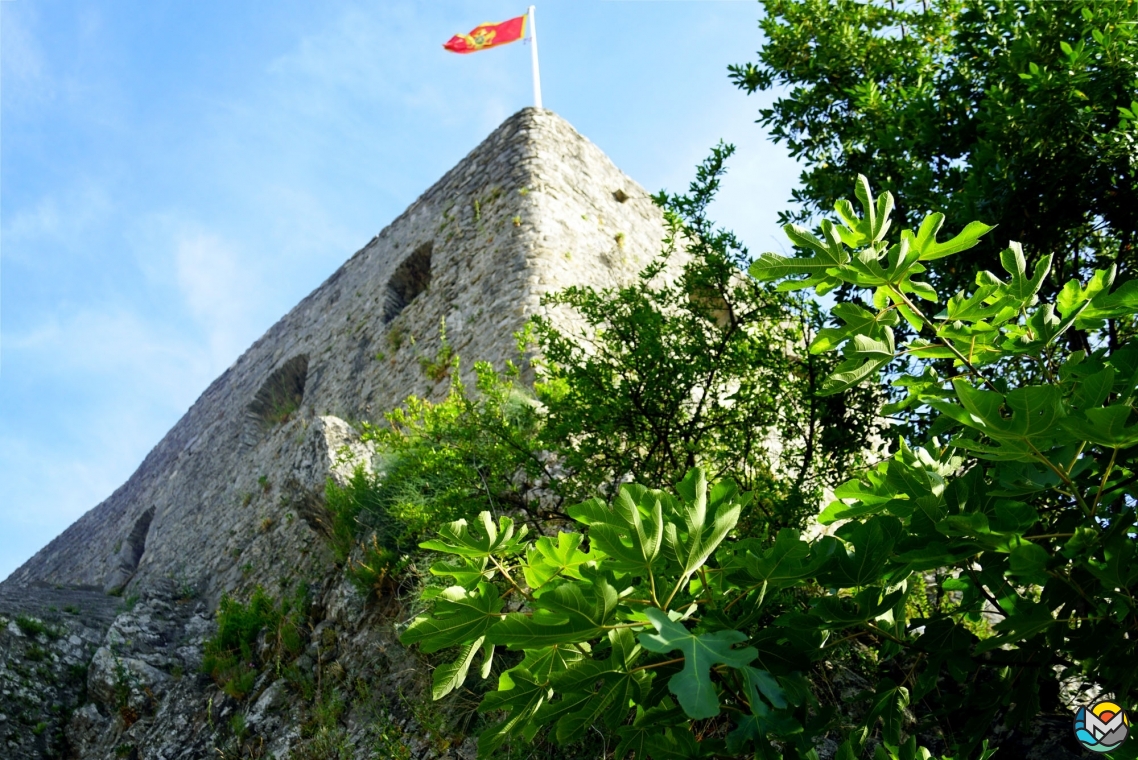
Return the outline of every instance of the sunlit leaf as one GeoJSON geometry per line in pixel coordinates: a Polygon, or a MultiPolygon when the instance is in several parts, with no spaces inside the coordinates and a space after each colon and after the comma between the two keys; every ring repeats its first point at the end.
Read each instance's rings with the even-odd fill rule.
{"type": "Polygon", "coordinates": [[[702,634],[693,634],[681,624],[670,619],[666,613],[651,607],[645,613],[658,632],[640,634],[639,639],[644,648],[654,652],[667,653],[679,650],[684,656],[684,670],[670,678],[669,689],[676,697],[687,715],[693,719],[713,718],[720,710],[717,691],[710,677],[711,666],[721,663],[735,668],[744,667],[756,657],[758,651],[753,648],[734,649],[733,645],[746,641],[747,636],[737,631],[725,630],[702,634]]]}
{"type": "Polygon", "coordinates": [[[475,591],[468,591],[460,587],[452,587],[436,598],[429,615],[417,617],[400,638],[401,643],[408,646],[418,643],[424,652],[428,653],[480,638],[501,619],[500,613],[503,606],[496,587],[489,583],[481,582],[475,591]]]}

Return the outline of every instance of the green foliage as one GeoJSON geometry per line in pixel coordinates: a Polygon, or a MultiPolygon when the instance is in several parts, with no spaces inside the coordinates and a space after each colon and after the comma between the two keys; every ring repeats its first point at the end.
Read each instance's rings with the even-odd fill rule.
{"type": "Polygon", "coordinates": [[[379,485],[376,478],[362,468],[357,468],[343,486],[334,479],[328,478],[325,489],[325,506],[331,518],[330,522],[331,540],[334,556],[339,563],[347,561],[356,541],[359,530],[360,514],[366,512],[381,512],[383,505],[379,497],[379,485]]]}
{"type": "MultiPolygon", "coordinates": [[[[747,92],[788,88],[758,120],[806,166],[792,198],[800,210],[783,214],[783,221],[803,223],[825,213],[846,193],[850,176],[871,175],[886,189],[905,192],[894,213],[900,225],[915,228],[925,212],[938,207],[953,221],[981,218],[1000,227],[1001,239],[1021,241],[1031,266],[1045,252],[1056,258],[1042,293],[1053,296],[1068,278],[1088,278],[1093,270],[1115,264],[1130,274],[1138,263],[1138,130],[1134,101],[1138,101],[1138,4],[1128,1],[1050,2],[1046,0],[930,0],[923,2],[800,0],[764,0],[763,43],[757,62],[730,67],[732,79],[747,92]]],[[[999,244],[983,239],[970,253],[930,265],[930,282],[950,292],[971,285],[971,276],[998,255],[999,244]]]]}
{"type": "Polygon", "coordinates": [[[987,740],[994,725],[1025,726],[1041,711],[1061,710],[1058,684],[1096,686],[1130,709],[1137,703],[1132,639],[1138,629],[1136,533],[1138,344],[1073,352],[1061,338],[1071,328],[1097,336],[1104,321],[1138,313],[1138,290],[1127,284],[1112,290],[1114,272],[1100,269],[1086,285],[1070,282],[1053,304],[1038,297],[1051,259],[1030,267],[1015,243],[999,257],[1003,273],[980,272],[974,290],[945,300],[920,278],[927,262],[974,247],[988,228],[966,224],[958,235],[939,241],[940,214],[889,238],[891,197],[874,198],[864,177],[858,180],[861,215],[843,201],[820,239],[793,227],[787,230],[804,255],[793,258],[764,255],[750,267],[754,278],[824,291],[842,283],[865,293],[874,310],[842,304],[833,311],[840,323],[817,334],[810,350],[844,355],[822,388],[835,394],[891,376],[906,394],[891,410],[926,407],[936,413],[931,443],[899,440],[895,454],[839,488],[820,519],[837,529],[812,541],[785,527],[770,541],[737,534],[751,497],[726,478],[711,485],[703,468],[692,468],[672,493],[624,484],[611,505],[595,498],[566,510],[580,531],[532,536],[509,519],[482,514],[477,527],[456,520],[423,546],[445,556],[430,569],[453,584],[426,595],[430,607],[410,624],[401,640],[435,652],[451,647],[457,658],[434,673],[436,698],[462,686],[477,661],[484,679],[500,649],[516,653],[478,709],[498,719],[480,735],[479,755],[493,757],[508,742],[531,742],[540,734],[563,744],[580,740],[589,729],[606,729],[617,743],[617,758],[816,757],[813,741],[826,732],[840,741],[838,756],[904,759],[930,758],[929,742],[955,758],[992,756],[987,740]],[[816,663],[864,648],[870,688],[855,698],[865,708],[851,718],[810,687],[816,663]],[[892,360],[903,354],[925,371],[887,376],[892,360]],[[899,343],[892,329],[905,319],[915,336],[899,343]],[[953,368],[949,376],[938,375],[933,362],[953,368]],[[921,300],[943,308],[930,316],[921,300]]]}
{"type": "Polygon", "coordinates": [[[480,737],[480,755],[490,756],[511,738],[531,739],[544,728],[561,743],[579,740],[594,722],[617,730],[630,716],[630,703],[638,704],[652,691],[657,674],[677,671],[668,684],[682,705],[706,719],[719,713],[720,670],[745,668],[757,655],[754,649],[733,650],[732,644],[747,637],[734,631],[690,631],[680,622],[692,613],[709,577],[723,574],[723,568],[709,568],[707,561],[734,526],[747,499],[729,480],[709,488],[703,470],[693,469],[678,488],[679,497],[634,485],[623,485],[612,508],[595,498],[568,510],[573,519],[589,528],[589,549],[582,550],[583,534],[568,532],[527,542],[525,528],[516,531],[509,517],[495,523],[483,512],[478,531],[460,519],[423,546],[453,556],[434,565],[432,571],[457,583],[434,596],[431,613],[415,619],[401,639],[431,652],[461,643],[457,660],[436,670],[436,699],[463,684],[474,658],[480,658],[484,678],[499,647],[523,652],[523,660],[500,676],[497,692],[488,693],[479,709],[483,712],[508,711],[505,719],[487,728],[480,737]],[[682,670],[675,666],[680,660],[652,655],[680,650],[687,657],[682,670]],[[511,595],[518,601],[506,610],[504,597],[511,595]]]}
{"type": "MultiPolygon", "coordinates": [[[[840,260],[818,274],[813,256],[786,259],[766,255],[751,268],[756,277],[769,280],[805,273],[818,290],[838,280],[872,292],[873,311],[854,316],[834,310],[844,324],[817,350],[840,350],[848,358],[832,380],[835,390],[862,377],[877,381],[883,367],[902,352],[926,364],[924,371],[901,375],[895,382],[906,394],[888,412],[924,407],[938,414],[931,431],[942,436],[921,447],[902,441],[895,456],[840,489],[820,519],[825,523],[854,518],[838,531],[881,525],[893,535],[859,558],[874,557],[882,567],[870,574],[894,584],[934,569],[944,589],[960,594],[960,605],[922,620],[922,632],[890,625],[881,652],[891,658],[916,658],[906,688],[956,745],[971,747],[998,716],[1014,725],[1029,721],[1040,709],[1056,709],[1056,675],[1098,685],[1124,703],[1134,704],[1134,670],[1121,664],[1138,624],[1138,572],[1120,570],[1134,552],[1135,508],[1132,486],[1138,467],[1131,419],[1138,366],[1138,345],[1073,352],[1062,338],[1068,330],[1084,330],[1094,338],[1106,319],[1130,319],[1138,309],[1131,282],[1111,292],[1115,270],[1096,270],[1087,286],[1068,281],[1053,304],[1039,299],[1053,257],[1041,256],[1030,270],[1021,247],[1014,242],[998,257],[1004,273],[979,272],[974,290],[941,301],[931,287],[914,278],[946,249],[967,250],[988,230],[974,223],[943,244],[936,241],[941,215],[929,215],[916,233],[905,229],[891,246],[872,231],[874,210],[892,205],[887,193],[876,205],[863,177],[857,190],[865,215],[855,219],[848,204],[836,206],[843,226],[823,225],[831,253],[840,260]],[[985,614],[997,618],[992,638],[977,639],[962,622],[985,614]],[[895,350],[891,326],[900,314],[917,335],[895,350]],[[938,679],[949,675],[963,697],[948,700],[937,695],[938,679]],[[944,378],[930,365],[931,360],[948,360],[953,371],[944,378]],[[944,306],[939,313],[926,314],[918,298],[944,306]]],[[[802,247],[816,255],[817,247],[805,240],[802,247]]]]}
{"type": "MultiPolygon", "coordinates": [[[[755,648],[731,649],[732,645],[747,640],[746,635],[738,631],[724,630],[698,635],[691,632],[681,624],[671,620],[667,614],[656,608],[648,608],[644,614],[657,630],[658,634],[640,634],[639,641],[646,650],[658,653],[666,653],[676,650],[682,651],[683,670],[669,679],[669,689],[677,698],[685,713],[695,719],[713,718],[721,711],[715,687],[710,677],[712,667],[718,663],[744,671],[757,654],[755,648]]],[[[764,671],[754,671],[763,679],[770,681],[770,674],[764,671]]]]}
{"type": "Polygon", "coordinates": [[[301,400],[293,388],[274,385],[267,389],[264,396],[259,396],[256,403],[262,423],[269,427],[282,424],[290,420],[299,409],[301,400]]]}
{"type": "Polygon", "coordinates": [[[539,420],[535,402],[513,381],[517,374],[510,366],[504,376],[499,376],[488,363],[480,362],[475,364],[475,388],[469,393],[455,372],[447,399],[436,404],[412,396],[403,407],[387,414],[387,427],[365,425],[364,438],[376,442],[384,454],[380,467],[384,473],[381,499],[387,512],[403,524],[408,534],[417,538],[427,526],[473,514],[486,508],[533,508],[519,493],[515,482],[519,471],[536,479],[547,474],[534,446],[539,420]]]}
{"type": "Polygon", "coordinates": [[[124,665],[118,655],[112,652],[114,660],[114,680],[113,689],[115,706],[122,721],[128,727],[137,721],[140,717],[137,708],[131,702],[132,693],[139,687],[138,677],[124,665]]]}
{"type": "Polygon", "coordinates": [[[140,595],[136,593],[131,593],[133,594],[123,596],[123,600],[119,606],[119,612],[129,612],[134,609],[140,599],[140,595]]]}
{"type": "Polygon", "coordinates": [[[42,634],[50,640],[55,640],[60,638],[61,634],[58,630],[36,618],[20,614],[15,617],[15,623],[22,633],[34,639],[42,634]]]}
{"type": "Polygon", "coordinates": [[[300,760],[350,760],[354,757],[353,748],[347,730],[342,724],[346,708],[346,704],[342,694],[334,688],[326,688],[317,698],[308,711],[301,732],[301,741],[293,755],[300,760]]]}
{"type": "Polygon", "coordinates": [[[440,346],[434,358],[429,358],[421,355],[418,360],[424,375],[435,382],[440,382],[458,368],[458,358],[447,339],[445,318],[440,321],[440,346]]]}
{"type": "Polygon", "coordinates": [[[307,589],[300,589],[290,598],[274,599],[257,585],[246,604],[226,594],[221,599],[217,615],[217,633],[204,642],[202,670],[214,679],[225,692],[237,700],[249,694],[262,667],[271,666],[278,668],[299,655],[303,648],[306,621],[307,589]]]}
{"type": "Polygon", "coordinates": [[[452,374],[450,392],[443,401],[435,403],[415,397],[387,415],[387,427],[364,423],[363,439],[376,443],[380,451],[379,475],[357,470],[345,485],[328,481],[325,502],[331,517],[332,546],[338,561],[347,563],[352,576],[364,592],[383,588],[426,532],[441,523],[487,509],[521,509],[536,514],[537,502],[518,486],[520,472],[532,482],[549,476],[535,439],[539,423],[536,401],[515,383],[516,371],[498,375],[489,364],[479,363],[475,365],[476,392],[467,392],[457,371],[452,374]]]}
{"type": "Polygon", "coordinates": [[[707,215],[734,147],[720,144],[699,168],[687,194],[655,196],[669,224],[663,252],[629,285],[618,288],[570,287],[543,299],[547,306],[572,308],[584,324],[580,332],[561,331],[549,318],[535,318],[532,337],[543,357],[538,395],[547,409],[547,436],[581,486],[573,495],[582,499],[606,485],[611,498],[616,483],[629,474],[640,482],[660,485],[676,482],[695,464],[705,468],[713,478],[732,477],[745,488],[762,492],[761,507],[768,523],[791,524],[808,517],[824,483],[842,479],[861,454],[873,427],[876,396],[863,388],[827,400],[814,391],[830,369],[829,359],[797,350],[811,339],[821,320],[814,305],[742,275],[750,255],[732,233],[715,227],[707,215]],[[784,444],[780,455],[767,449],[773,433],[784,444]]]}

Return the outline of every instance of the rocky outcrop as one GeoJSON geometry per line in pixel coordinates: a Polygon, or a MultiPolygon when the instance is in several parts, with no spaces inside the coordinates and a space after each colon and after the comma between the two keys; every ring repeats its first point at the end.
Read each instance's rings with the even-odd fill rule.
{"type": "Polygon", "coordinates": [[[15,760],[26,758],[60,757],[66,746],[63,733],[71,712],[86,700],[86,683],[89,664],[115,618],[122,601],[94,587],[67,587],[37,583],[19,588],[0,588],[0,755],[15,760]]]}

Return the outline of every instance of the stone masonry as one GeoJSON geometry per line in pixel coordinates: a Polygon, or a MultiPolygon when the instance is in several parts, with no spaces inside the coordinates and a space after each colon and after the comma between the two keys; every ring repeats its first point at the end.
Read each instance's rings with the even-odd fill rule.
{"type": "MultiPolygon", "coordinates": [[[[264,672],[246,704],[228,697],[200,672],[202,642],[210,633],[218,601],[225,592],[243,594],[258,583],[274,593],[302,578],[315,584],[308,650],[296,663],[330,679],[352,676],[379,695],[413,693],[428,671],[395,641],[392,616],[368,608],[332,566],[321,497],[324,481],[372,464],[351,423],[376,418],[411,394],[439,398],[451,382],[442,372],[425,372],[439,357],[441,324],[466,373],[477,359],[501,366],[518,355],[513,335],[539,308],[541,294],[573,284],[605,286],[626,282],[661,248],[662,215],[642,188],[617,169],[600,150],[554,113],[527,107],[510,118],[263,336],[211,385],[151,452],[127,482],[0,583],[0,754],[6,757],[183,758],[228,756],[235,743],[262,741],[250,756],[283,758],[314,737],[300,734],[306,710],[277,673],[264,672]],[[227,723],[239,714],[250,740],[227,723]]],[[[391,738],[374,726],[389,725],[412,757],[466,757],[472,746],[433,739],[396,706],[374,696],[347,705],[340,730],[357,757],[372,757],[361,748],[391,738]]]]}
{"type": "Polygon", "coordinates": [[[440,395],[450,381],[431,382],[417,359],[433,360],[439,350],[439,326],[445,318],[448,339],[468,369],[475,359],[500,365],[517,354],[512,335],[537,308],[542,293],[573,284],[609,285],[627,278],[661,247],[662,217],[643,189],[613,166],[603,153],[552,112],[528,108],[514,115],[274,326],[209,387],[120,489],[85,515],[4,581],[5,588],[37,581],[139,589],[156,578],[176,576],[216,592],[233,586],[240,557],[267,532],[254,529],[266,518],[283,518],[262,508],[262,492],[283,486],[281,467],[305,437],[326,433],[331,446],[344,434],[318,422],[321,418],[364,419],[396,406],[409,394],[440,395]],[[284,425],[276,425],[265,403],[283,405],[295,399],[300,405],[284,425]],[[240,506],[253,493],[254,503],[240,506]]]}

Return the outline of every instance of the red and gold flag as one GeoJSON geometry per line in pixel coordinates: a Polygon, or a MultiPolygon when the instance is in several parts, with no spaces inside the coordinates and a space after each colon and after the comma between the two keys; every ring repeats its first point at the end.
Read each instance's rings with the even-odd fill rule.
{"type": "Polygon", "coordinates": [[[522,39],[525,35],[526,14],[500,23],[484,23],[479,25],[467,35],[456,35],[442,46],[446,49],[456,53],[465,54],[509,43],[522,39]]]}

